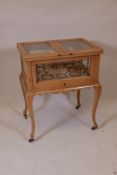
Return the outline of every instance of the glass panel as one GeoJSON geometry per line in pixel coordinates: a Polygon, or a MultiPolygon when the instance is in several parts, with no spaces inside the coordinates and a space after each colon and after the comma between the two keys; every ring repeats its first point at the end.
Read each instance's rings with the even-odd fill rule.
{"type": "Polygon", "coordinates": [[[37,64],[36,66],[37,78],[37,82],[39,82],[49,80],[55,80],[59,79],[68,78],[84,76],[89,76],[90,74],[90,59],[85,59],[87,60],[83,60],[78,62],[74,61],[58,63],[44,64],[37,64]]]}
{"type": "Polygon", "coordinates": [[[65,49],[70,50],[68,51],[79,50],[83,49],[92,48],[90,46],[80,41],[65,41],[61,42],[61,43],[65,49]]]}
{"type": "Polygon", "coordinates": [[[55,52],[55,51],[49,44],[45,43],[38,43],[36,44],[25,44],[24,46],[28,53],[33,54],[47,53],[51,52],[55,52]]]}

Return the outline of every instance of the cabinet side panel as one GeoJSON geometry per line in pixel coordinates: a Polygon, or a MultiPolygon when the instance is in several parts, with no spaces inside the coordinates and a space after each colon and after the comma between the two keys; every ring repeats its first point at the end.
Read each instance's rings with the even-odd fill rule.
{"type": "Polygon", "coordinates": [[[28,90],[32,90],[32,66],[31,62],[23,62],[23,71],[25,75],[26,85],[27,83],[27,88],[28,90]]]}
{"type": "Polygon", "coordinates": [[[98,56],[95,56],[95,64],[94,75],[94,79],[95,83],[98,82],[99,82],[99,71],[100,59],[100,55],[96,55],[98,56]]]}

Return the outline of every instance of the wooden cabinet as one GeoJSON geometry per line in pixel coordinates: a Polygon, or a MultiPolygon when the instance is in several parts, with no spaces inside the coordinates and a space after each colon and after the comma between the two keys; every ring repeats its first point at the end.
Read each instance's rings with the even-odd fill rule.
{"type": "Polygon", "coordinates": [[[92,129],[97,129],[97,124],[95,120],[95,115],[98,101],[100,96],[101,90],[101,86],[99,82],[99,68],[100,56],[103,52],[103,49],[90,42],[83,38],[74,38],[76,39],[53,40],[49,41],[35,42],[26,42],[18,43],[17,45],[21,58],[21,67],[22,69],[20,77],[21,83],[25,101],[25,107],[24,114],[27,118],[27,110],[29,110],[30,118],[31,116],[32,129],[29,141],[34,141],[35,124],[33,111],[32,106],[32,102],[34,95],[39,95],[47,93],[58,93],[73,90],[77,90],[77,100],[79,104],[80,92],[79,94],[81,88],[94,87],[95,91],[94,104],[92,112],[92,117],[94,125],[92,129]]]}

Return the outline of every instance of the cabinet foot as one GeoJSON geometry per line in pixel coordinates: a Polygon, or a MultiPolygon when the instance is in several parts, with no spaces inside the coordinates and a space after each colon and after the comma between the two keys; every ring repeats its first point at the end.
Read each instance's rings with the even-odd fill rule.
{"type": "Polygon", "coordinates": [[[30,137],[29,142],[33,142],[34,140],[34,138],[31,139],[30,137]]]}
{"type": "Polygon", "coordinates": [[[26,111],[24,109],[23,114],[26,120],[28,117],[26,111]]]}
{"type": "Polygon", "coordinates": [[[96,130],[98,127],[99,126],[94,126],[90,129],[92,130],[96,130]]]}
{"type": "Polygon", "coordinates": [[[79,109],[81,107],[81,103],[80,105],[78,105],[77,104],[76,109],[79,109]]]}

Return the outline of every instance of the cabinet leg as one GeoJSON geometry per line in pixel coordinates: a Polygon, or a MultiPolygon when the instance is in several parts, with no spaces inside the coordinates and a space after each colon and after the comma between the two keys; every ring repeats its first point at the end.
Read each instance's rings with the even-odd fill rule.
{"type": "Polygon", "coordinates": [[[94,88],[94,99],[92,113],[92,117],[93,125],[92,130],[98,129],[97,128],[98,126],[96,122],[96,111],[100,97],[102,89],[102,86],[100,85],[96,85],[94,88]]]}
{"type": "Polygon", "coordinates": [[[27,110],[28,110],[26,98],[24,93],[23,92],[24,96],[25,104],[25,108],[23,112],[23,114],[26,120],[28,118],[27,114],[27,110]]]}
{"type": "Polygon", "coordinates": [[[35,127],[35,123],[33,111],[33,103],[32,105],[33,101],[33,94],[29,93],[26,93],[26,97],[25,95],[26,99],[27,105],[29,111],[29,115],[31,120],[31,125],[32,127],[29,141],[30,142],[34,141],[35,127]]]}
{"type": "Polygon", "coordinates": [[[81,106],[80,99],[80,89],[78,89],[77,92],[77,104],[76,109],[77,109],[81,106]]]}
{"type": "Polygon", "coordinates": [[[25,110],[24,108],[23,114],[26,119],[28,118],[27,114],[27,110],[28,110],[26,98],[25,93],[22,86],[21,78],[21,74],[19,75],[21,87],[22,88],[22,92],[24,97],[25,105],[25,110]]]}

